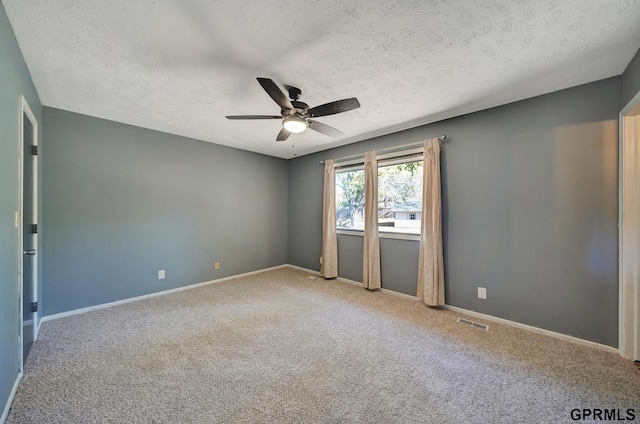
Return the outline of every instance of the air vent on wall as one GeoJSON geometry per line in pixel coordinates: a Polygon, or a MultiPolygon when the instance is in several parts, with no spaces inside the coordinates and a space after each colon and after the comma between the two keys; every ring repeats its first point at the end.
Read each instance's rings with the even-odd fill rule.
{"type": "Polygon", "coordinates": [[[489,327],[487,325],[479,323],[465,319],[461,318],[457,318],[457,322],[463,324],[476,328],[483,330],[488,331],[489,327]]]}

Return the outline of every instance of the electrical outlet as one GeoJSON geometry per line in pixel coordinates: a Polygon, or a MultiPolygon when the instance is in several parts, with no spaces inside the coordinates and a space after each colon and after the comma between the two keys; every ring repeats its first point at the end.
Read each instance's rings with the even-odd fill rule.
{"type": "Polygon", "coordinates": [[[478,287],[477,290],[477,294],[478,298],[483,299],[487,299],[487,295],[486,288],[482,287],[478,287]]]}
{"type": "Polygon", "coordinates": [[[215,270],[219,270],[220,268],[220,264],[219,262],[215,262],[214,266],[215,270]]]}
{"type": "Polygon", "coordinates": [[[320,264],[322,264],[323,260],[322,256],[321,258],[320,256],[320,264]]]}
{"type": "Polygon", "coordinates": [[[162,280],[165,279],[165,270],[159,270],[158,273],[158,280],[162,280]]]}

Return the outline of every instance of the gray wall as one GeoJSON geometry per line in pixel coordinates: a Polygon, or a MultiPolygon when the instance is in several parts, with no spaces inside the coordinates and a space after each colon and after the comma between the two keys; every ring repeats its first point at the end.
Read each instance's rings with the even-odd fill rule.
{"type": "Polygon", "coordinates": [[[49,315],[283,264],[287,262],[287,166],[284,160],[50,108],[44,108],[44,130],[47,153],[44,165],[43,221],[44,249],[44,314],[49,315]],[[166,269],[166,280],[157,280],[158,269],[166,269]],[[216,261],[221,263],[220,271],[213,268],[216,261]]]}
{"type": "Polygon", "coordinates": [[[18,138],[19,96],[24,95],[38,122],[42,121],[41,104],[6,15],[4,8],[0,3],[0,416],[3,411],[13,385],[17,377],[19,364],[18,355],[19,344],[18,339],[19,316],[18,305],[18,265],[22,259],[18,252],[18,232],[14,227],[14,212],[19,209],[18,176],[18,138]]]}
{"type": "MultiPolygon", "coordinates": [[[[442,151],[443,220],[446,286],[446,300],[448,304],[613,346],[617,346],[618,300],[617,261],[617,117],[621,102],[621,78],[617,77],[597,82],[295,159],[289,161],[289,204],[288,257],[291,264],[319,270],[323,172],[318,160],[342,157],[375,149],[415,142],[443,134],[448,136],[442,151]],[[487,287],[488,300],[477,299],[477,286],[487,287]]],[[[415,296],[418,243],[412,241],[381,240],[382,286],[415,296]]],[[[339,236],[339,272],[341,276],[361,281],[362,255],[362,238],[355,236],[339,236]]]]}
{"type": "MultiPolygon", "coordinates": [[[[381,280],[383,288],[410,295],[415,297],[417,290],[419,241],[402,240],[386,238],[380,238],[381,264],[381,280]]],[[[363,236],[340,234],[338,238],[338,262],[339,268],[338,272],[341,277],[355,281],[362,282],[363,272],[363,236]]]]}
{"type": "Polygon", "coordinates": [[[640,90],[640,49],[638,51],[625,70],[622,76],[622,103],[621,110],[640,90]]]}

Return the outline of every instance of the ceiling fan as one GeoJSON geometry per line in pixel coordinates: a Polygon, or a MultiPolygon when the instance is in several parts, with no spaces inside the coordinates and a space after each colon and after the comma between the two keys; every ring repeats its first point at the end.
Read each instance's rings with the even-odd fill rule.
{"type": "Polygon", "coordinates": [[[276,141],[284,141],[293,133],[299,133],[309,128],[325,135],[333,137],[338,137],[345,134],[335,128],[310,118],[325,116],[350,111],[361,106],[356,98],[350,98],[331,102],[311,108],[305,103],[297,100],[301,94],[301,90],[295,87],[289,86],[284,86],[288,89],[289,99],[272,79],[258,77],[257,80],[270,97],[281,107],[281,115],[244,115],[226,116],[227,119],[234,120],[273,119],[282,119],[282,123],[283,127],[277,136],[276,141]]]}

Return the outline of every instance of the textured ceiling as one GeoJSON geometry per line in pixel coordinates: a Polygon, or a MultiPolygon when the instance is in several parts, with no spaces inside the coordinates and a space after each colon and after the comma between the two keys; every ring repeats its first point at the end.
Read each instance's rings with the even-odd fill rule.
{"type": "Polygon", "coordinates": [[[640,45],[640,1],[605,0],[494,0],[480,1],[458,0],[320,0],[312,1],[266,0],[253,2],[190,0],[2,0],[39,94],[44,105],[285,158],[293,157],[293,141],[300,155],[621,74],[640,45]],[[278,144],[274,139],[281,127],[280,121],[229,121],[224,115],[253,114],[279,115],[279,108],[255,81],[258,76],[271,78],[279,84],[295,85],[303,90],[301,100],[312,106],[348,97],[358,97],[362,107],[346,113],[316,119],[344,131],[345,136],[337,140],[309,130],[278,144]]]}

